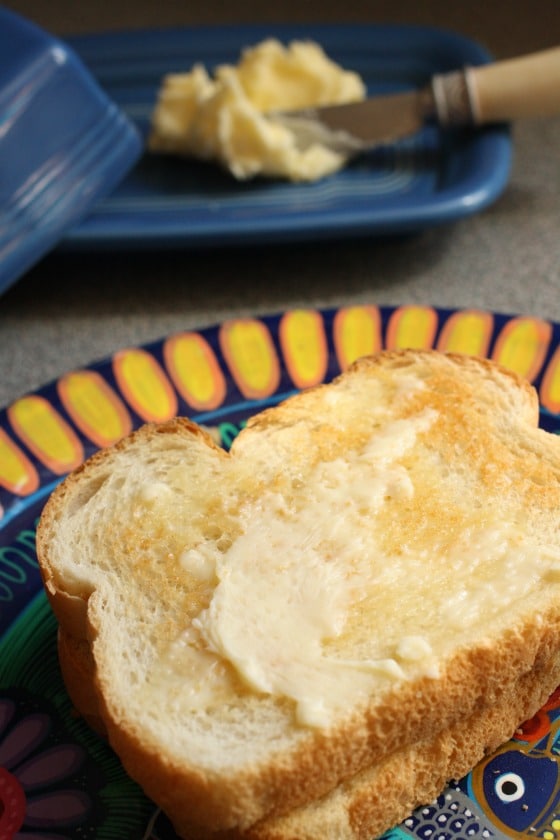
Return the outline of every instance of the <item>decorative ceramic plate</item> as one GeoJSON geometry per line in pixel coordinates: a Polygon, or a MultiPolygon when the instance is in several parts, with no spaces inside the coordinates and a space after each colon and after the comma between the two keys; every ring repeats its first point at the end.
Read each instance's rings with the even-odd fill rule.
{"type": "MultiPolygon", "coordinates": [[[[65,248],[200,246],[340,237],[413,231],[473,214],[494,201],[506,185],[510,167],[511,141],[507,127],[495,126],[475,131],[441,132],[431,125],[409,139],[361,156],[338,174],[312,184],[297,184],[261,179],[240,183],[215,165],[147,154],[118,187],[66,236],[65,248]]],[[[317,40],[336,62],[361,74],[371,95],[424,85],[434,73],[485,62],[490,58],[481,46],[456,34],[437,29],[410,26],[336,25],[193,27],[186,29],[142,30],[75,37],[68,41],[106,92],[146,136],[159,85],[165,73],[190,70],[193,64],[201,61],[210,72],[220,63],[237,63],[241,49],[273,36],[285,42],[298,38],[317,40]]]]}
{"type": "MultiPolygon", "coordinates": [[[[168,822],[127,776],[116,757],[72,712],[57,665],[56,624],[41,587],[34,546],[36,522],[46,498],[62,477],[100,447],[108,446],[145,421],[163,421],[180,413],[214,428],[226,449],[249,416],[299,390],[331,379],[357,357],[384,347],[433,347],[490,357],[530,379],[539,391],[542,427],[560,433],[560,326],[530,317],[509,317],[476,310],[451,311],[419,306],[385,308],[363,305],[330,310],[295,310],[268,317],[233,320],[199,331],[179,332],[147,346],[124,348],[106,360],[67,374],[36,392],[23,396],[0,413],[0,837],[28,840],[96,837],[100,840],[171,839],[175,836],[168,822]]],[[[516,737],[428,807],[421,809],[386,835],[386,840],[421,838],[559,837],[560,831],[560,768],[559,764],[560,694],[554,694],[544,708],[521,728],[516,737]]]]}

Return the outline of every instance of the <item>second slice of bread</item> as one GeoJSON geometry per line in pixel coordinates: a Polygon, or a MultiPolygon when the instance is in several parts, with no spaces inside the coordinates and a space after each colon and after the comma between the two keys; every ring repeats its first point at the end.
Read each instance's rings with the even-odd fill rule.
{"type": "MultiPolygon", "coordinates": [[[[432,802],[450,781],[460,778],[515,733],[519,725],[542,706],[545,687],[558,684],[560,663],[556,651],[543,648],[532,669],[514,682],[509,682],[495,695],[488,695],[472,714],[427,738],[423,738],[390,754],[385,758],[345,779],[324,796],[281,815],[263,819],[247,829],[233,829],[215,832],[193,824],[187,811],[176,817],[176,830],[188,840],[322,840],[326,837],[338,840],[371,840],[389,826],[404,820],[418,805],[432,802]]],[[[106,734],[94,687],[95,666],[88,643],[76,640],[60,629],[59,636],[59,656],[66,685],[74,705],[91,726],[102,735],[106,734]]]]}
{"type": "Polygon", "coordinates": [[[440,785],[446,774],[462,773],[541,705],[560,679],[560,544],[556,514],[560,506],[560,440],[539,429],[536,393],[519,378],[486,361],[432,352],[402,351],[361,360],[332,384],[308,391],[252,419],[226,455],[200,428],[186,420],[144,427],[109,450],[100,452],[58,487],[45,508],[38,532],[38,555],[46,589],[64,634],[92,657],[96,715],[128,771],[168,813],[179,831],[247,833],[255,837],[295,837],[309,823],[317,802],[353,788],[344,801],[379,803],[354,819],[356,837],[388,827],[440,785]],[[429,784],[412,784],[410,795],[372,797],[372,775],[409,766],[413,778],[426,745],[447,755],[435,766],[429,784]],[[498,726],[495,708],[511,708],[498,726]],[[299,828],[287,830],[303,812],[299,828]]]}

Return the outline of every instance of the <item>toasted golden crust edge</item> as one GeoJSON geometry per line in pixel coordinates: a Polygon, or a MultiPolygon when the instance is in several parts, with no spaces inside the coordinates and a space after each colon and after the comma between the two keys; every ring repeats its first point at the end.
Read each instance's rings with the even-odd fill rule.
{"type": "MultiPolygon", "coordinates": [[[[398,750],[378,763],[341,782],[336,789],[315,802],[295,809],[283,815],[262,820],[244,831],[236,830],[211,832],[192,823],[189,812],[175,816],[175,827],[179,835],[194,840],[322,840],[326,836],[336,836],[338,840],[368,840],[405,819],[416,807],[434,800],[450,780],[460,778],[512,736],[521,723],[533,716],[560,682],[560,656],[544,644],[531,670],[523,674],[495,698],[463,720],[411,746],[398,750]]],[[[93,682],[94,662],[86,643],[75,641],[61,630],[59,637],[59,656],[68,691],[77,709],[99,734],[106,735],[93,682]]]]}
{"type": "Polygon", "coordinates": [[[67,502],[73,495],[84,477],[109,463],[114,454],[126,449],[133,443],[148,443],[152,437],[162,435],[179,435],[186,438],[196,437],[201,439],[211,448],[224,455],[224,451],[217,446],[210,434],[206,430],[184,417],[178,417],[163,423],[147,423],[120,440],[111,447],[97,451],[64,479],[54,490],[44,506],[37,529],[36,538],[36,547],[39,569],[46,594],[52,609],[61,627],[76,639],[89,639],[90,631],[87,613],[87,605],[91,592],[86,590],[78,593],[69,593],[54,569],[50,554],[50,542],[60,516],[67,502]]]}
{"type": "Polygon", "coordinates": [[[499,380],[507,387],[512,387],[517,390],[524,404],[525,411],[523,416],[526,423],[538,426],[539,420],[539,401],[537,391],[528,380],[516,372],[488,358],[455,352],[443,352],[428,348],[403,348],[391,350],[382,350],[374,354],[358,358],[330,382],[318,384],[289,397],[280,404],[263,410],[249,418],[240,435],[244,435],[254,426],[267,425],[270,414],[275,412],[281,405],[288,404],[301,399],[307,391],[314,391],[322,389],[345,377],[380,367],[403,367],[421,362],[446,366],[453,365],[461,373],[467,374],[471,371],[482,372],[490,379],[499,380]]]}
{"type": "MultiPolygon", "coordinates": [[[[506,688],[516,684],[519,674],[527,673],[560,649],[560,617],[556,608],[543,612],[544,629],[529,622],[502,637],[499,643],[458,654],[450,662],[445,672],[436,680],[424,679],[400,685],[373,710],[331,732],[311,731],[297,749],[276,755],[268,764],[250,767],[232,777],[221,775],[213,777],[196,767],[174,762],[161,754],[158,744],[149,742],[144,733],[128,722],[114,717],[105,691],[101,691],[101,716],[106,725],[110,742],[130,774],[175,822],[186,811],[191,821],[214,831],[237,827],[243,831],[259,820],[288,812],[329,792],[343,779],[381,761],[397,750],[412,746],[421,738],[431,740],[441,731],[463,722],[483,704],[496,702],[506,688]]],[[[536,702],[543,703],[554,688],[554,684],[546,686],[536,702]]],[[[552,682],[560,681],[558,672],[552,682]]],[[[524,713],[515,723],[521,723],[524,713]]]]}
{"type": "MultiPolygon", "coordinates": [[[[258,778],[236,776],[229,785],[218,784],[194,768],[173,765],[158,750],[143,742],[141,734],[112,720],[97,690],[95,694],[100,704],[97,715],[85,709],[90,722],[97,717],[107,729],[109,740],[129,773],[181,828],[186,814],[188,822],[181,830],[188,835],[204,836],[220,829],[232,829],[232,837],[244,835],[254,823],[260,823],[259,832],[274,824],[274,819],[327,794],[343,780],[372,765],[382,766],[396,752],[407,754],[423,743],[437,743],[438,736],[447,731],[464,732],[466,722],[483,708],[490,712],[507,695],[512,716],[500,716],[497,722],[506,722],[505,728],[492,730],[492,747],[508,738],[519,724],[536,712],[560,682],[560,617],[551,611],[542,615],[543,623],[540,629],[532,625],[509,636],[501,646],[478,652],[475,685],[465,685],[465,674],[456,658],[451,669],[458,669],[462,676],[456,675],[455,690],[450,692],[450,681],[431,686],[432,697],[429,715],[417,702],[418,685],[408,685],[385,704],[369,734],[373,741],[375,728],[387,729],[386,751],[381,753],[374,742],[368,747],[360,742],[367,733],[346,732],[336,745],[338,752],[333,753],[333,744],[314,740],[295,756],[258,772],[258,778]],[[517,696],[520,674],[531,686],[531,694],[517,696]],[[253,811],[255,791],[262,792],[258,811],[253,811]],[[359,765],[350,760],[356,753],[360,755],[359,765]],[[336,764],[336,773],[331,773],[330,764],[336,764]]],[[[446,765],[445,774],[461,776],[479,760],[475,734],[470,736],[470,746],[463,763],[446,765]]],[[[385,829],[401,816],[382,820],[385,829]]],[[[439,773],[435,787],[442,787],[439,773]]],[[[366,803],[373,796],[366,790],[366,803]]],[[[70,694],[79,701],[70,685],[70,694]]],[[[488,745],[478,743],[479,751],[488,745]]],[[[421,794],[421,801],[426,801],[426,794],[421,794]]]]}
{"type": "Polygon", "coordinates": [[[321,840],[326,836],[335,836],[340,840],[369,840],[406,819],[415,808],[431,802],[441,793],[449,782],[461,778],[487,756],[493,753],[513,736],[523,722],[529,719],[542,707],[560,679],[560,663],[556,656],[529,673],[524,675],[492,704],[474,712],[470,717],[428,739],[394,753],[378,765],[367,769],[342,785],[323,807],[302,808],[279,818],[263,821],[242,834],[214,834],[214,840],[241,838],[245,840],[321,840]]]}

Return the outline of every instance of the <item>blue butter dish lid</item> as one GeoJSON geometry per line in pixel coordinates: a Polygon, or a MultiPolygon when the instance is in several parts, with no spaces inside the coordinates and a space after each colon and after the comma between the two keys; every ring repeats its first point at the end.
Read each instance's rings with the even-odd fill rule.
{"type": "Polygon", "coordinates": [[[13,13],[0,8],[0,293],[4,291],[58,242],[88,211],[98,200],[109,194],[140,156],[143,143],[137,128],[103,91],[74,51],[64,43],[13,13]]]}

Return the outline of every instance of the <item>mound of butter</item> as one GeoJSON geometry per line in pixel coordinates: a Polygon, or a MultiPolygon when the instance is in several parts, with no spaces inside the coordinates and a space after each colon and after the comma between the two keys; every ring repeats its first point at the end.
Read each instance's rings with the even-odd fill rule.
{"type": "Polygon", "coordinates": [[[313,42],[295,41],[286,46],[274,39],[269,39],[243,51],[238,66],[220,65],[212,78],[201,64],[197,64],[188,72],[168,75],[163,80],[152,117],[148,146],[151,151],[199,158],[218,162],[241,181],[259,175],[296,181],[313,181],[337,171],[347,163],[347,156],[317,141],[302,147],[294,131],[275,119],[272,112],[362,100],[366,94],[365,85],[358,74],[343,69],[330,59],[319,45],[313,42]]]}

